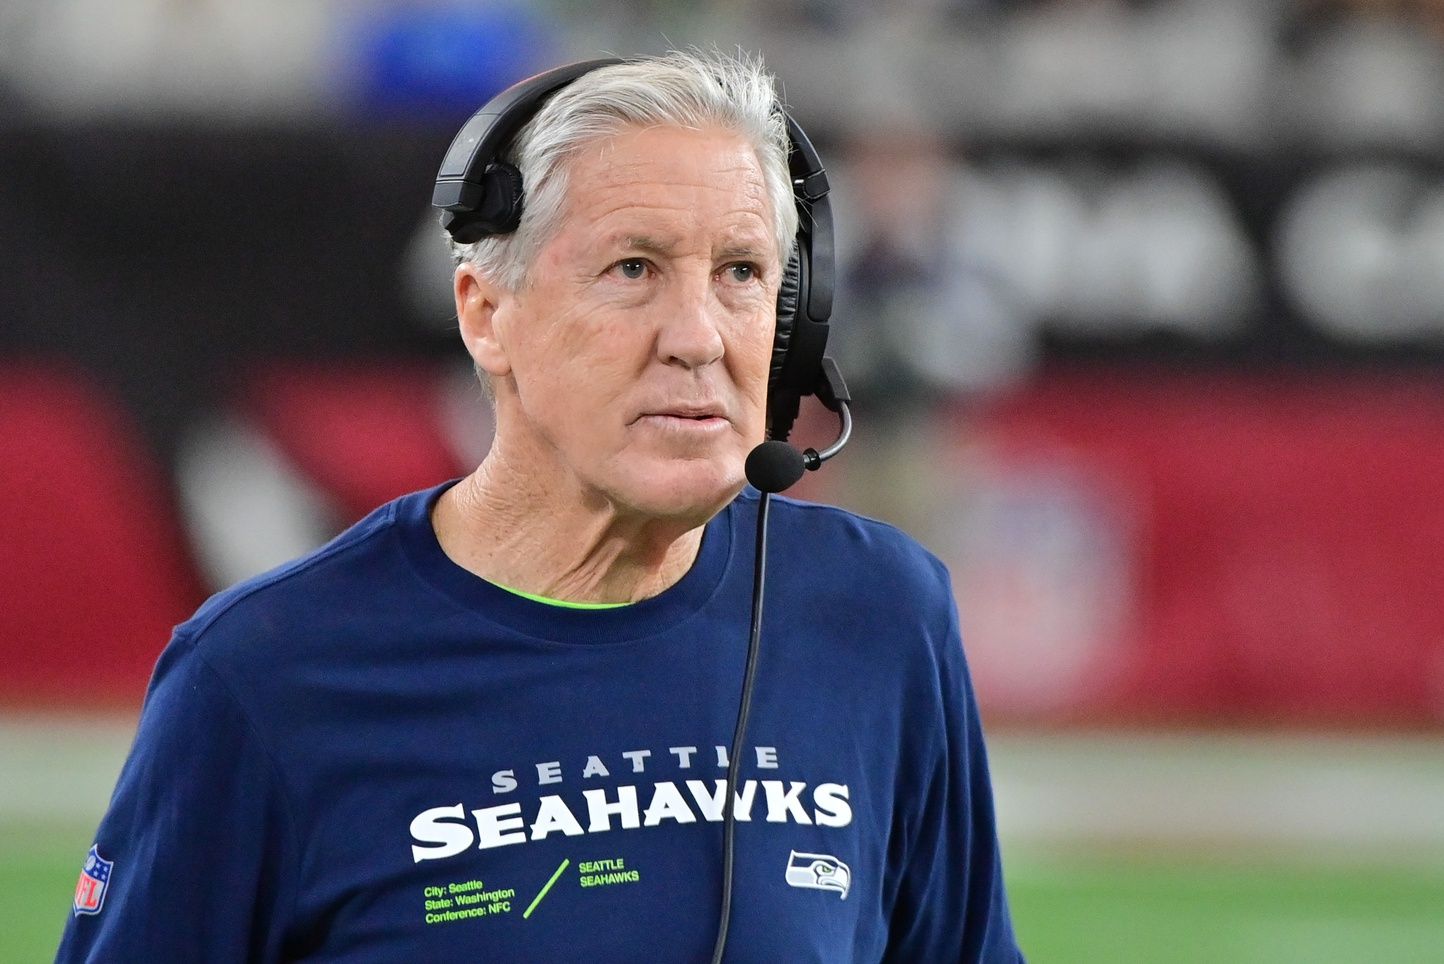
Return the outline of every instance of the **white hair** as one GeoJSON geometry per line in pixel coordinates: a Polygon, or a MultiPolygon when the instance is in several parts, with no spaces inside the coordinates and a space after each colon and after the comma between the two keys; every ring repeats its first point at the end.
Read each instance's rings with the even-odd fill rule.
{"type": "Polygon", "coordinates": [[[503,157],[520,170],[525,194],[519,228],[510,234],[486,237],[469,245],[450,241],[454,261],[474,263],[489,279],[513,291],[520,287],[538,250],[559,227],[567,188],[568,161],[586,144],[634,126],[716,127],[742,135],[756,151],[771,205],[781,267],[790,255],[799,220],[788,168],[789,136],[774,81],[759,59],[740,54],[674,52],[665,56],[605,66],[586,73],[551,97],[519,133],[503,157]]]}

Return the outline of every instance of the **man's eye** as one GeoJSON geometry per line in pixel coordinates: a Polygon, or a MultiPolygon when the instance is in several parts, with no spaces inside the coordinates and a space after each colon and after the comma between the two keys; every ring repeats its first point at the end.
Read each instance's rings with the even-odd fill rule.
{"type": "Polygon", "coordinates": [[[756,266],[748,263],[737,263],[728,266],[726,270],[730,273],[732,281],[743,283],[749,282],[755,279],[756,275],[756,266]]]}
{"type": "Polygon", "coordinates": [[[645,276],[647,266],[645,261],[640,259],[629,259],[617,263],[616,267],[624,277],[630,280],[639,280],[645,276]]]}

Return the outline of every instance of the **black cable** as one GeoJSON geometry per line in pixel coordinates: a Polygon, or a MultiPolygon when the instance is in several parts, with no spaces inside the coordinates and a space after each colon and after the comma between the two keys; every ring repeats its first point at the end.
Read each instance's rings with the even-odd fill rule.
{"type": "Polygon", "coordinates": [[[721,964],[726,947],[731,908],[734,858],[736,788],[749,718],[760,644],[766,557],[766,535],[771,493],[763,491],[759,498],[751,627],[741,697],[731,750],[729,754],[723,813],[723,857],[722,890],[718,928],[712,959],[713,964],[721,964]]]}

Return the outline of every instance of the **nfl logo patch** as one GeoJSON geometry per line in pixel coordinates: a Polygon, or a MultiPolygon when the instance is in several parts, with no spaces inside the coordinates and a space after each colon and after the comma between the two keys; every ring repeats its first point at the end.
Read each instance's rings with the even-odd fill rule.
{"type": "Polygon", "coordinates": [[[114,865],[114,861],[107,861],[99,855],[97,847],[93,845],[88,854],[82,869],[76,888],[73,903],[74,915],[99,913],[108,887],[108,882],[114,865]]]}

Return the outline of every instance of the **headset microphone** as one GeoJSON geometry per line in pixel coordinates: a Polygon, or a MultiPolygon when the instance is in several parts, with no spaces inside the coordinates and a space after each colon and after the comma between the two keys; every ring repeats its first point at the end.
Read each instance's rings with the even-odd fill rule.
{"type": "Polygon", "coordinates": [[[778,440],[769,440],[760,444],[749,453],[745,465],[745,471],[748,482],[763,493],[769,494],[784,491],[800,479],[806,469],[804,455],[788,443],[778,440]]]}
{"type": "Polygon", "coordinates": [[[797,482],[807,470],[815,470],[839,452],[850,439],[853,424],[849,405],[851,400],[845,383],[833,359],[824,356],[821,367],[821,377],[814,393],[825,406],[839,414],[841,421],[839,435],[832,445],[820,451],[812,448],[800,451],[781,439],[766,440],[750,452],[744,464],[747,481],[761,492],[768,494],[782,492],[797,482]]]}

